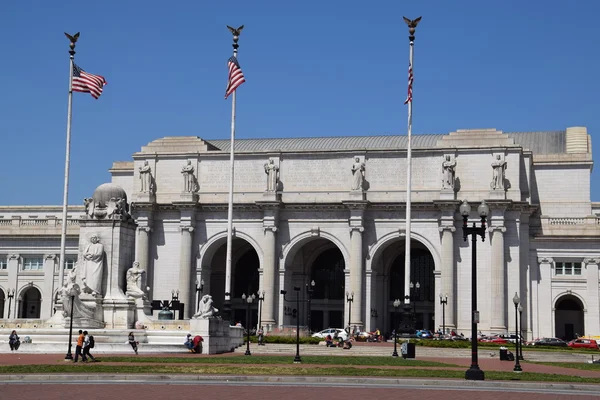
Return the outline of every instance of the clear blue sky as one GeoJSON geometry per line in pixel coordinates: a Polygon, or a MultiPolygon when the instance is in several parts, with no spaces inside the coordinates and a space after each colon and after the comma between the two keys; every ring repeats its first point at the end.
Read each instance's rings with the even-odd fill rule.
{"type": "MultiPolygon", "coordinates": [[[[99,101],[86,94],[74,93],[70,204],[80,204],[98,185],[110,179],[108,171],[114,160],[127,160],[146,143],[165,136],[192,135],[208,139],[228,138],[230,126],[230,102],[223,99],[226,80],[226,60],[231,54],[231,35],[224,25],[246,25],[240,40],[239,60],[248,81],[238,90],[238,138],[398,134],[406,134],[406,73],[408,57],[407,29],[401,16],[424,17],[418,28],[415,48],[414,133],[445,133],[463,128],[495,128],[505,131],[561,130],[569,126],[585,125],[593,136],[596,161],[600,160],[600,112],[598,98],[600,92],[599,1],[398,1],[199,1],[106,1],[94,3],[19,0],[3,3],[1,31],[3,56],[0,90],[0,130],[2,137],[1,205],[62,204],[68,77],[68,41],[62,33],[82,31],[75,60],[84,70],[105,76],[108,83],[99,101]]],[[[592,177],[592,200],[600,201],[600,175],[597,165],[592,177]]]]}

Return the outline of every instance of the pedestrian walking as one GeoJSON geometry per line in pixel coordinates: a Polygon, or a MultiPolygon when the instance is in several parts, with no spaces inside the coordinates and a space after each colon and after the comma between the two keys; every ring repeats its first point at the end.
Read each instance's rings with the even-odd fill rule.
{"type": "Polygon", "coordinates": [[[139,342],[136,341],[133,332],[130,332],[128,336],[128,341],[134,351],[137,356],[138,353],[138,347],[139,342]]]}
{"type": "Polygon", "coordinates": [[[89,357],[92,361],[96,361],[95,357],[90,353],[90,349],[94,348],[95,344],[95,340],[93,336],[89,335],[87,331],[83,332],[84,337],[82,359],[83,362],[87,362],[87,358],[89,357]]]}
{"type": "Polygon", "coordinates": [[[20,339],[16,332],[16,330],[13,330],[9,336],[9,344],[11,351],[17,351],[20,345],[20,339]]]}
{"type": "Polygon", "coordinates": [[[83,361],[86,361],[85,360],[82,354],[82,350],[85,337],[82,330],[79,330],[78,333],[79,334],[77,339],[75,352],[75,356],[74,363],[78,362],[79,357],[81,356],[83,361]]]}

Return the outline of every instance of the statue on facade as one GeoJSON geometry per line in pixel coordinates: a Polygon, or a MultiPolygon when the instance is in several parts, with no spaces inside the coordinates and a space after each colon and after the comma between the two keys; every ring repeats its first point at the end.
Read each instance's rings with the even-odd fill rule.
{"type": "Polygon", "coordinates": [[[186,165],[182,167],[181,172],[183,176],[183,192],[192,193],[198,190],[194,174],[194,168],[192,165],[190,160],[188,160],[186,165]]]}
{"type": "Polygon", "coordinates": [[[218,309],[213,306],[212,295],[207,294],[202,297],[200,304],[199,309],[195,315],[191,318],[198,319],[207,319],[217,317],[218,309]]]}
{"type": "Polygon", "coordinates": [[[140,178],[141,184],[140,188],[140,192],[145,193],[149,193],[153,191],[153,187],[152,178],[151,168],[147,161],[148,160],[144,161],[144,165],[139,167],[140,178]]]}
{"type": "Polygon", "coordinates": [[[271,158],[268,162],[264,164],[264,169],[267,176],[267,191],[276,191],[278,182],[278,175],[279,167],[275,164],[273,159],[271,158]]]}
{"type": "Polygon", "coordinates": [[[134,262],[131,268],[127,270],[126,275],[126,295],[133,298],[145,298],[146,295],[139,286],[138,283],[141,277],[145,272],[144,270],[140,268],[140,265],[138,261],[134,261],[134,262]]]}
{"type": "Polygon", "coordinates": [[[85,214],[90,217],[93,217],[94,215],[94,202],[93,198],[84,198],[84,200],[85,214]]]}
{"type": "Polygon", "coordinates": [[[104,262],[104,248],[95,234],[90,239],[90,243],[84,248],[83,258],[85,262],[85,266],[82,279],[83,285],[83,291],[86,293],[90,293],[93,295],[102,294],[103,260],[104,262]]]}
{"type": "Polygon", "coordinates": [[[455,159],[452,159],[450,155],[446,155],[445,159],[442,164],[443,173],[442,184],[442,189],[454,189],[455,177],[455,168],[457,163],[455,159]]]}
{"type": "Polygon", "coordinates": [[[81,290],[78,284],[75,282],[77,274],[77,265],[67,274],[67,279],[58,293],[62,301],[63,306],[62,317],[86,318],[93,319],[95,311],[93,308],[89,307],[82,302],[80,298],[81,290]],[[72,309],[73,315],[70,314],[72,309]]]}
{"type": "Polygon", "coordinates": [[[365,170],[365,163],[360,161],[360,157],[355,157],[354,162],[351,169],[353,176],[351,189],[354,191],[358,191],[363,190],[363,186],[365,170]]]}
{"type": "Polygon", "coordinates": [[[490,185],[491,189],[496,190],[501,190],[505,188],[505,172],[507,165],[506,161],[501,158],[501,155],[497,155],[495,160],[493,161],[491,165],[493,169],[493,179],[490,185]]]}

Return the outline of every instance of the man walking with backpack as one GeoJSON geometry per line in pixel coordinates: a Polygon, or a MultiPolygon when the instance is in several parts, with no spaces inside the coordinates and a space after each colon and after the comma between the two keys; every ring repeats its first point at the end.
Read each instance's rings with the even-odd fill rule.
{"type": "Polygon", "coordinates": [[[95,341],[93,336],[88,334],[88,333],[89,332],[85,331],[83,332],[84,338],[82,360],[83,362],[87,362],[87,357],[88,357],[93,361],[95,362],[97,360],[90,353],[90,349],[95,347],[95,341]]]}

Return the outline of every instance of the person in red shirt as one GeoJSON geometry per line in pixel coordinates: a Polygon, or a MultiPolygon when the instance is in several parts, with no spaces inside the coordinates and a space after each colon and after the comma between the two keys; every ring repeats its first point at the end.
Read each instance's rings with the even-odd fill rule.
{"type": "Polygon", "coordinates": [[[198,354],[202,354],[202,345],[203,339],[200,335],[196,335],[193,339],[193,351],[198,354]]]}

